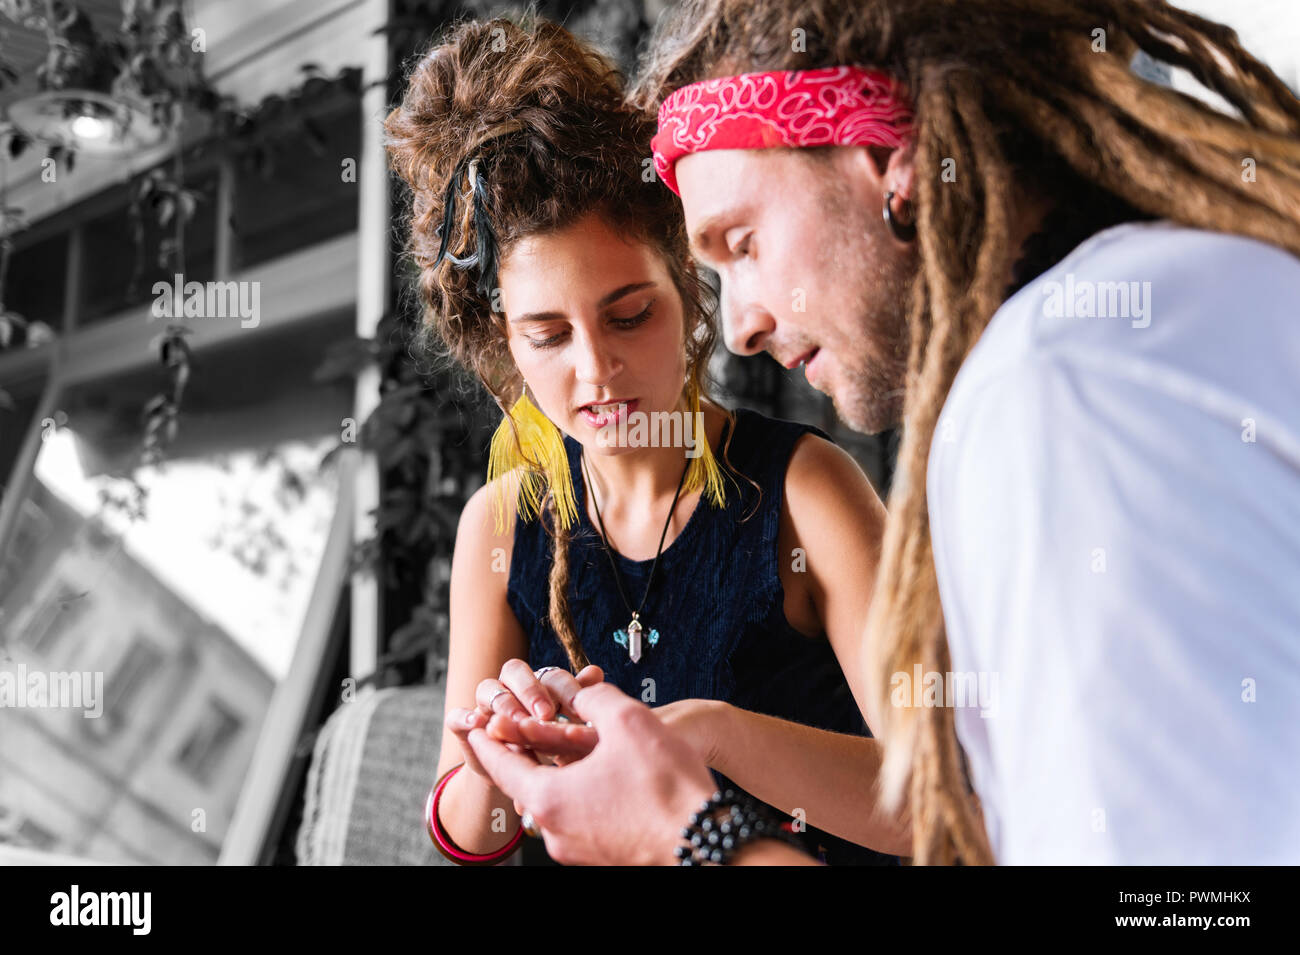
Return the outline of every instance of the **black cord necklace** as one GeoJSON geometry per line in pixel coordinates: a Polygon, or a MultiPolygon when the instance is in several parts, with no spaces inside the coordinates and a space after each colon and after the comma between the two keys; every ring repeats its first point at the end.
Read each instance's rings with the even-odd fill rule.
{"type": "Polygon", "coordinates": [[[626,594],[603,523],[595,488],[583,452],[581,460],[587,484],[590,489],[599,527],[602,545],[608,558],[620,596],[632,618],[626,628],[614,630],[613,636],[616,643],[628,649],[630,659],[635,663],[641,659],[643,632],[650,647],[656,645],[660,635],[656,628],[647,629],[640,619],[640,614],[652,589],[659,559],[663,550],[664,541],[683,488],[690,461],[686,464],[670,507],[640,605],[634,611],[626,594]]]}

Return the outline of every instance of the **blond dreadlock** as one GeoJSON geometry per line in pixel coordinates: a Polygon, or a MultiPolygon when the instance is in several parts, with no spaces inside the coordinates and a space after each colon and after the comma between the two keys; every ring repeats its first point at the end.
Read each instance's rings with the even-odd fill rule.
{"type": "Polygon", "coordinates": [[[1300,255],[1300,103],[1272,72],[1242,48],[1233,30],[1156,0],[712,0],[686,0],[656,31],[633,96],[640,107],[653,110],[674,89],[702,79],[744,72],[859,64],[885,69],[906,82],[915,104],[919,264],[908,322],[911,339],[902,445],[868,630],[875,696],[882,704],[886,789],[900,792],[909,776],[915,858],[918,863],[994,862],[977,804],[964,782],[951,707],[888,707],[885,693],[891,673],[951,669],[927,522],[926,468],[936,421],[957,371],[1002,301],[1013,254],[1012,214],[1019,190],[1067,205],[1073,198],[1065,189],[1080,182],[1141,214],[1268,241],[1300,255]],[[1129,66],[1138,50],[1189,72],[1241,114],[1222,115],[1199,101],[1136,76],[1129,66]],[[947,158],[963,172],[954,183],[930,174],[947,158]],[[1246,159],[1255,160],[1256,182],[1245,182],[1240,172],[1246,159]],[[1104,30],[1105,51],[1094,51],[1097,28],[1104,30]],[[802,50],[790,41],[798,29],[805,42],[802,50]]]}

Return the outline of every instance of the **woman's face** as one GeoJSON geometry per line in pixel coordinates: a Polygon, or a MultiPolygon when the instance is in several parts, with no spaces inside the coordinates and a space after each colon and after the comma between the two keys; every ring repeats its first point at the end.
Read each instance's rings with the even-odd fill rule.
{"type": "Polygon", "coordinates": [[[639,241],[628,242],[595,212],[559,232],[528,237],[514,244],[500,265],[499,278],[510,352],[518,369],[545,416],[593,453],[619,453],[627,449],[614,440],[620,417],[679,409],[686,369],[683,303],[662,259],[653,247],[639,241]]]}

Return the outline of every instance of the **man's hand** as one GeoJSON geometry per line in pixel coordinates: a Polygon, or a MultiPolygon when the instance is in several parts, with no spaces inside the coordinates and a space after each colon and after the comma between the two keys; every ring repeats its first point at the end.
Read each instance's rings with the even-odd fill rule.
{"type": "Polygon", "coordinates": [[[469,732],[467,741],[486,772],[504,793],[530,812],[541,829],[549,855],[562,864],[674,864],[680,829],[716,788],[707,767],[690,743],[664,724],[648,707],[636,702],[608,683],[578,690],[570,703],[577,717],[592,723],[599,740],[588,756],[563,767],[538,765],[531,756],[513,751],[479,727],[469,732]]]}

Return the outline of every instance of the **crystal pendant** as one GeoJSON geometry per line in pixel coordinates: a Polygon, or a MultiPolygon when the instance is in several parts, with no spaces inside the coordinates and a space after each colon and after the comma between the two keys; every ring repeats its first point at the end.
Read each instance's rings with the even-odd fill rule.
{"type": "Polygon", "coordinates": [[[635,663],[640,661],[642,654],[642,626],[635,615],[627,628],[629,640],[629,658],[635,663]]]}
{"type": "Polygon", "coordinates": [[[643,644],[643,635],[650,646],[655,646],[659,639],[659,632],[652,628],[646,631],[644,626],[639,620],[635,613],[627,628],[614,631],[614,640],[619,646],[627,648],[632,662],[639,662],[642,656],[643,644]]]}

